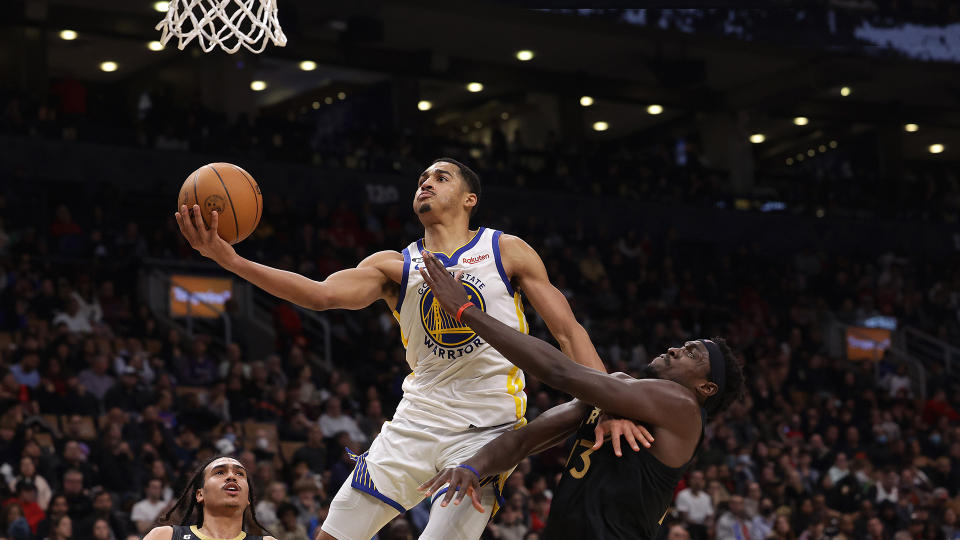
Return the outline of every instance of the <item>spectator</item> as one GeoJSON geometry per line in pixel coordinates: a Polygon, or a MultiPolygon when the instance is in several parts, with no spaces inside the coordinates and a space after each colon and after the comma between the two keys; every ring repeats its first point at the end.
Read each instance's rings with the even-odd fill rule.
{"type": "Polygon", "coordinates": [[[319,508],[318,497],[319,491],[315,482],[311,479],[307,478],[303,478],[294,484],[295,497],[292,501],[292,504],[298,512],[297,519],[302,526],[308,530],[308,534],[312,539],[314,532],[310,530],[312,517],[319,508]]]}
{"type": "Polygon", "coordinates": [[[150,394],[140,382],[140,374],[134,366],[124,366],[120,373],[119,384],[114,384],[105,394],[103,398],[105,408],[110,409],[116,407],[126,412],[140,412],[151,400],[150,394]]]}
{"type": "Polygon", "coordinates": [[[747,540],[753,537],[748,525],[748,517],[745,510],[743,497],[739,495],[732,495],[729,501],[729,510],[723,513],[716,522],[715,530],[716,540],[747,540]]]}
{"type": "Polygon", "coordinates": [[[713,504],[709,495],[704,490],[704,476],[701,470],[693,470],[689,476],[689,485],[678,493],[676,499],[676,507],[683,521],[687,523],[690,536],[695,540],[704,540],[707,536],[708,523],[714,512],[713,504]]]}
{"type": "Polygon", "coordinates": [[[44,536],[43,540],[71,540],[73,536],[72,525],[72,520],[68,515],[63,514],[50,521],[51,526],[49,536],[44,536]]]}
{"type": "Polygon", "coordinates": [[[887,538],[884,526],[881,520],[875,516],[867,520],[865,540],[886,540],[887,538]]]}
{"type": "Polygon", "coordinates": [[[775,523],[777,517],[774,512],[775,508],[772,500],[768,497],[764,497],[761,501],[758,508],[758,513],[750,521],[751,540],[758,539],[766,539],[772,534],[775,523]]]}
{"type": "Polygon", "coordinates": [[[256,509],[257,517],[262,524],[267,527],[272,527],[280,521],[278,513],[278,508],[287,502],[286,484],[282,482],[273,482],[268,487],[266,497],[257,502],[256,509]]]}
{"type": "Polygon", "coordinates": [[[84,475],[80,470],[74,469],[68,469],[63,475],[63,492],[68,504],[69,511],[68,513],[73,521],[78,523],[89,515],[92,510],[92,502],[87,496],[84,489],[84,475]]]}
{"type": "Polygon", "coordinates": [[[68,515],[69,506],[66,498],[61,492],[51,497],[51,499],[46,514],[46,518],[38,524],[36,538],[43,539],[53,536],[60,518],[68,515]]]}
{"type": "Polygon", "coordinates": [[[871,497],[877,505],[885,501],[896,504],[898,500],[898,490],[899,476],[895,470],[886,470],[882,475],[880,481],[871,490],[871,497]]]}
{"type": "Polygon", "coordinates": [[[848,475],[850,471],[848,466],[846,453],[837,453],[833,466],[831,466],[827,473],[830,477],[832,483],[836,484],[848,475]]]}
{"type": "Polygon", "coordinates": [[[31,389],[37,388],[40,384],[40,374],[38,370],[39,361],[39,357],[36,349],[25,349],[22,353],[20,361],[16,364],[10,367],[10,371],[14,376],[18,384],[23,385],[31,389]]]}
{"type": "Polygon", "coordinates": [[[167,503],[163,498],[163,481],[157,478],[153,478],[148,481],[146,489],[146,497],[133,505],[130,518],[134,523],[137,533],[143,536],[150,530],[167,503]]]}
{"type": "Polygon", "coordinates": [[[774,540],[797,540],[797,537],[791,526],[790,522],[787,516],[781,515],[776,518],[772,534],[767,537],[774,540]]]}
{"type": "Polygon", "coordinates": [[[52,492],[48,482],[37,472],[37,462],[33,457],[25,455],[20,460],[20,464],[19,473],[9,484],[12,491],[16,491],[16,486],[22,481],[26,481],[33,485],[36,489],[36,502],[42,510],[46,511],[50,502],[52,492]]]}
{"type": "Polygon", "coordinates": [[[7,537],[13,540],[31,540],[32,532],[28,523],[19,504],[7,504],[2,508],[3,516],[2,525],[7,537]]]}
{"type": "Polygon", "coordinates": [[[102,518],[95,518],[92,522],[90,531],[83,536],[78,537],[81,538],[89,538],[92,540],[117,540],[117,537],[111,527],[108,519],[102,518]]]}
{"type": "Polygon", "coordinates": [[[284,502],[279,505],[276,512],[279,519],[279,524],[276,528],[276,536],[277,540],[309,540],[305,527],[298,519],[298,510],[294,505],[284,502]]]}
{"type": "Polygon", "coordinates": [[[121,538],[126,538],[128,529],[126,523],[128,519],[114,509],[113,497],[106,491],[99,491],[94,497],[92,507],[92,513],[80,522],[78,529],[78,540],[105,540],[105,536],[112,539],[121,538]],[[102,530],[101,523],[106,525],[106,531],[102,530]]]}
{"type": "Polygon", "coordinates": [[[492,523],[489,526],[492,535],[499,540],[522,540],[529,529],[524,522],[522,512],[518,506],[511,504],[507,504],[499,513],[496,520],[496,524],[492,523]]]}
{"type": "Polygon", "coordinates": [[[543,492],[531,495],[530,530],[539,533],[545,528],[550,509],[551,501],[543,492]]]}
{"type": "Polygon", "coordinates": [[[81,311],[79,301],[71,295],[66,301],[66,309],[57,313],[53,318],[52,323],[55,327],[61,324],[65,325],[68,331],[74,333],[88,334],[93,331],[93,327],[90,321],[88,314],[81,311]]]}
{"type": "Polygon", "coordinates": [[[78,382],[98,400],[102,402],[106,394],[114,384],[114,377],[110,376],[107,372],[109,365],[106,355],[100,354],[95,357],[91,363],[90,367],[80,372],[78,376],[78,382]]]}
{"type": "Polygon", "coordinates": [[[16,496],[5,501],[3,505],[16,505],[20,507],[23,516],[26,520],[32,534],[36,534],[39,523],[46,517],[44,512],[37,502],[37,489],[30,480],[21,480],[17,483],[16,490],[16,496]]]}
{"type": "Polygon", "coordinates": [[[360,430],[355,420],[346,414],[341,409],[341,400],[334,396],[327,400],[324,414],[320,416],[319,425],[325,437],[331,438],[342,432],[346,432],[351,440],[358,444],[363,444],[367,441],[366,437],[360,430]]]}
{"type": "Polygon", "coordinates": [[[598,284],[606,278],[606,271],[604,266],[600,259],[598,251],[595,245],[591,245],[587,250],[586,255],[580,261],[579,266],[580,272],[584,280],[591,284],[598,284]]]}
{"type": "Polygon", "coordinates": [[[292,463],[305,462],[311,471],[316,474],[322,474],[326,469],[328,461],[326,446],[324,442],[324,434],[320,426],[313,425],[308,430],[308,434],[307,443],[303,446],[295,451],[292,457],[292,463]]]}
{"type": "Polygon", "coordinates": [[[668,526],[667,540],[690,540],[691,538],[690,534],[687,531],[682,524],[675,523],[668,526]]]}

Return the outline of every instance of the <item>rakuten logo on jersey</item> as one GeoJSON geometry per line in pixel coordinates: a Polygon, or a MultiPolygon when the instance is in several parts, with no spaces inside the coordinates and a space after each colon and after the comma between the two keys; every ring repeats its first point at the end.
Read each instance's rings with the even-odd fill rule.
{"type": "Polygon", "coordinates": [[[476,264],[490,258],[490,254],[485,254],[474,257],[468,257],[470,258],[465,257],[461,260],[463,264],[476,264]]]}

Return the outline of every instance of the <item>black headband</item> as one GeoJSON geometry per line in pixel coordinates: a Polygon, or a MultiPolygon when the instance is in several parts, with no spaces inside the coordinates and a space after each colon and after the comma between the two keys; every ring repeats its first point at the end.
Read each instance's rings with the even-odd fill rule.
{"type": "Polygon", "coordinates": [[[725,361],[724,356],[718,345],[714,342],[710,340],[701,340],[700,341],[707,348],[710,365],[710,378],[718,387],[717,395],[723,393],[725,386],[725,361]]]}

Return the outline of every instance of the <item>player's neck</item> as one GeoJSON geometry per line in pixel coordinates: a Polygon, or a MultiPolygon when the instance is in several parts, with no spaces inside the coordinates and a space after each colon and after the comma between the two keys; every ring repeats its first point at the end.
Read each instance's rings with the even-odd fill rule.
{"type": "Polygon", "coordinates": [[[447,223],[435,223],[425,226],[424,241],[424,249],[449,255],[470,241],[476,232],[469,230],[469,220],[465,220],[447,223]]]}
{"type": "Polygon", "coordinates": [[[205,509],[203,525],[197,529],[204,535],[210,538],[228,540],[235,538],[242,532],[243,514],[237,509],[230,508],[221,510],[224,513],[211,513],[209,509],[205,509]]]}

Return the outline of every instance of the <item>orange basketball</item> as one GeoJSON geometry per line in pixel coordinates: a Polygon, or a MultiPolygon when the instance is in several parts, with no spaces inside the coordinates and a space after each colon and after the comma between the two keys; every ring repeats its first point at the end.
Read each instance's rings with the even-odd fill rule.
{"type": "Polygon", "coordinates": [[[236,244],[249,236],[256,229],[262,214],[263,203],[259,185],[244,169],[229,163],[210,163],[199,168],[186,179],[181,188],[178,200],[178,210],[181,205],[187,205],[190,209],[195,203],[200,206],[204,224],[209,228],[211,221],[211,211],[216,210],[219,216],[218,235],[230,244],[236,244]]]}

